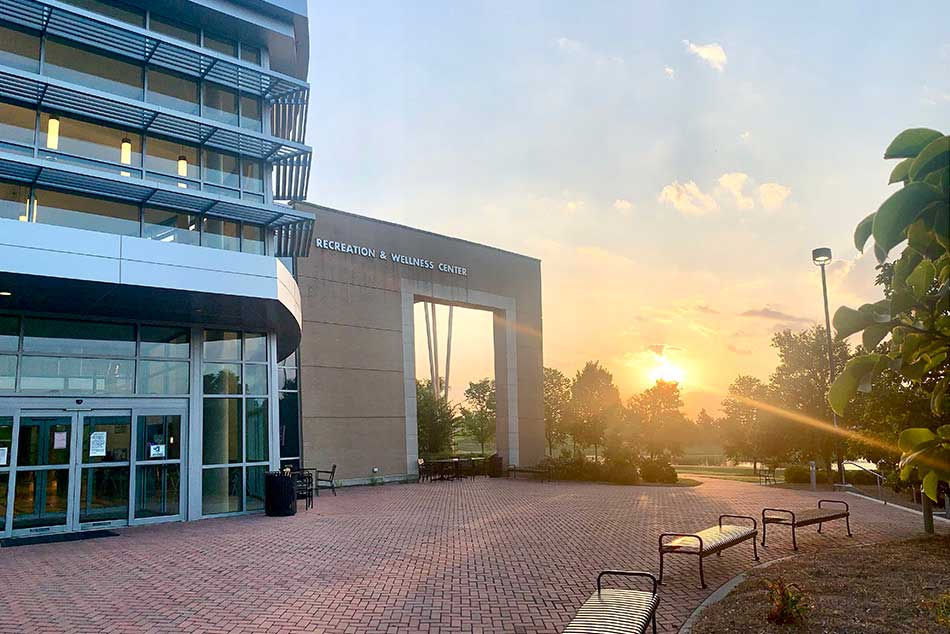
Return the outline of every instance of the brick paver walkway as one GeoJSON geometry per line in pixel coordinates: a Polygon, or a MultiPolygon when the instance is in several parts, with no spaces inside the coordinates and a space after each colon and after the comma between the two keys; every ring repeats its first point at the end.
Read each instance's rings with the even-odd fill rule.
{"type": "MultiPolygon", "coordinates": [[[[656,538],[661,530],[695,530],[715,523],[719,513],[758,514],[763,506],[813,506],[819,495],[715,479],[693,488],[640,487],[479,479],[464,481],[343,490],[338,497],[320,496],[314,509],[291,518],[244,517],[126,529],[117,538],[0,549],[0,632],[125,632],[288,633],[317,632],[524,632],[559,632],[591,591],[596,571],[610,567],[657,570],[656,538]]],[[[670,557],[659,613],[662,632],[674,632],[694,608],[719,585],[752,564],[751,544],[747,542],[706,561],[708,591],[698,589],[695,557],[670,557]]],[[[837,495],[852,504],[854,539],[847,539],[843,525],[831,524],[823,536],[804,528],[799,537],[801,552],[918,536],[920,517],[846,495],[837,495]]],[[[792,554],[787,532],[777,527],[768,547],[759,551],[763,561],[792,554]]]]}

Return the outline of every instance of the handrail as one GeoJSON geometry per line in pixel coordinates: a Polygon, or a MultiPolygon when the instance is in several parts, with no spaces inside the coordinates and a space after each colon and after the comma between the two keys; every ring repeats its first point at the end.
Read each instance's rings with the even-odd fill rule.
{"type": "Polygon", "coordinates": [[[883,497],[883,492],[882,485],[886,478],[881,474],[873,470],[867,468],[853,461],[844,461],[842,465],[852,465],[866,472],[871,474],[876,478],[878,491],[878,497],[885,506],[887,502],[883,497]]]}

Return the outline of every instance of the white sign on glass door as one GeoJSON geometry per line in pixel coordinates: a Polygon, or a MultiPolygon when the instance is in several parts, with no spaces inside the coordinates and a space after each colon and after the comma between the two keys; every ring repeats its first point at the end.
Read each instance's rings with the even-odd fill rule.
{"type": "Polygon", "coordinates": [[[163,444],[149,444],[149,458],[155,459],[156,458],[164,458],[166,454],[166,446],[163,444]]]}
{"type": "Polygon", "coordinates": [[[99,431],[90,434],[89,445],[89,457],[104,457],[106,454],[107,432],[99,431]]]}
{"type": "Polygon", "coordinates": [[[66,449],[67,445],[67,432],[63,431],[54,431],[53,450],[59,450],[66,449]]]}
{"type": "Polygon", "coordinates": [[[7,464],[8,448],[4,447],[0,447],[0,466],[4,466],[7,464]]]}

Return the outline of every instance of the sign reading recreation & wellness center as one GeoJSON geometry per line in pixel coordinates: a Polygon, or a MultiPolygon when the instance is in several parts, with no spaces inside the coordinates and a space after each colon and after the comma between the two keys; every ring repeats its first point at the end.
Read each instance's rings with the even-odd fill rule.
{"type": "Polygon", "coordinates": [[[428,259],[379,250],[359,245],[355,245],[343,242],[316,237],[314,243],[317,248],[374,259],[378,259],[408,266],[412,266],[425,269],[434,270],[466,277],[468,272],[466,267],[445,263],[438,263],[428,259]]]}

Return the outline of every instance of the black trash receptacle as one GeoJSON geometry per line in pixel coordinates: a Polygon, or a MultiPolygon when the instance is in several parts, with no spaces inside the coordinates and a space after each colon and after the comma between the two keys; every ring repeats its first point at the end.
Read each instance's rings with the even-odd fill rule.
{"type": "Polygon", "coordinates": [[[295,481],[293,477],[279,472],[268,472],[265,476],[265,496],[264,503],[266,516],[291,516],[296,514],[296,498],[295,481]]]}
{"type": "Polygon", "coordinates": [[[498,478],[503,476],[503,459],[499,454],[495,454],[489,457],[488,473],[490,477],[498,478]]]}

